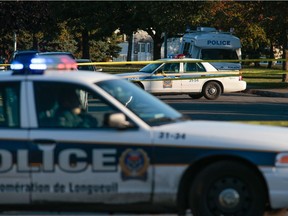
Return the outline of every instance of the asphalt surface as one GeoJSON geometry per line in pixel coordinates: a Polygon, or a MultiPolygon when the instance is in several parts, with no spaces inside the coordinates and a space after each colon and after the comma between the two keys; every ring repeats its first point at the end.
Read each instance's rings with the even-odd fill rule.
{"type": "MultiPolygon", "coordinates": [[[[258,89],[248,88],[243,92],[253,94],[266,97],[279,97],[288,98],[288,88],[274,89],[258,89]]],[[[283,210],[274,211],[274,212],[265,213],[264,216],[288,216],[288,211],[283,209],[283,210]]]]}
{"type": "Polygon", "coordinates": [[[248,88],[243,92],[247,93],[254,94],[267,97],[281,97],[288,98],[288,88],[271,89],[258,89],[248,88]]]}

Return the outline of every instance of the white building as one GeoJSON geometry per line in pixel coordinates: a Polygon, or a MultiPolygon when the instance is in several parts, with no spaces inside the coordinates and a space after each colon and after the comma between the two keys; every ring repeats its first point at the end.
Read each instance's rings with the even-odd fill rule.
{"type": "MultiPolygon", "coordinates": [[[[133,61],[146,61],[153,60],[153,39],[148,34],[148,33],[142,30],[140,30],[133,34],[132,54],[131,59],[133,61]]],[[[113,61],[127,61],[128,49],[128,41],[125,41],[119,44],[119,45],[122,49],[118,58],[113,58],[113,61]]]]}

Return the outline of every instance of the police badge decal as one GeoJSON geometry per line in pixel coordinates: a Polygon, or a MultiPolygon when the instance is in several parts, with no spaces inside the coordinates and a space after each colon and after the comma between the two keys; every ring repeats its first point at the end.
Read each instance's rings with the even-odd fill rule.
{"type": "Polygon", "coordinates": [[[128,148],[130,149],[125,150],[120,157],[119,162],[122,171],[121,172],[121,178],[124,180],[136,179],[144,181],[146,181],[148,176],[147,171],[150,161],[145,151],[141,149],[134,149],[128,148]]]}

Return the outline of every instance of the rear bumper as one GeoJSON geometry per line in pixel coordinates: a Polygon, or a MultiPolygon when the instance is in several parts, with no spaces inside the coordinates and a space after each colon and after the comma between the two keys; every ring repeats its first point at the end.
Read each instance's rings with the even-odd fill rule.
{"type": "Polygon", "coordinates": [[[225,83],[223,87],[224,87],[224,93],[237,92],[245,90],[247,88],[247,84],[246,81],[237,81],[239,82],[228,83],[230,84],[225,83]]]}

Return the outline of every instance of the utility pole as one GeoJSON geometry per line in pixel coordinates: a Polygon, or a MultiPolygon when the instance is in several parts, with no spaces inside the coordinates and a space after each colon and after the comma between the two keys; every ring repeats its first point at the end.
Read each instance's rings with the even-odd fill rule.
{"type": "Polygon", "coordinates": [[[168,57],[167,46],[167,32],[164,32],[164,58],[167,58],[168,57]]]}
{"type": "Polygon", "coordinates": [[[14,46],[14,51],[18,50],[17,49],[17,35],[15,31],[13,36],[14,46]]]}
{"type": "Polygon", "coordinates": [[[284,55],[285,57],[285,61],[283,65],[283,69],[285,73],[286,71],[286,73],[282,75],[282,82],[288,82],[288,75],[287,77],[288,69],[288,50],[286,49],[284,51],[285,55],[284,55]]]}
{"type": "Polygon", "coordinates": [[[288,74],[287,76],[288,68],[288,30],[285,30],[284,38],[283,49],[283,56],[285,60],[283,63],[283,65],[282,69],[284,70],[285,74],[282,74],[282,82],[288,82],[288,74]]]}

